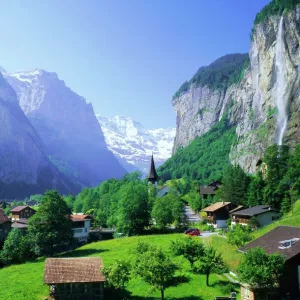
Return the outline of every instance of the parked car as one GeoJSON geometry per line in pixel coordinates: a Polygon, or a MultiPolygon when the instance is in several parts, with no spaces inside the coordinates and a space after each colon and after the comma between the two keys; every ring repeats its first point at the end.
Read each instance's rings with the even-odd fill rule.
{"type": "Polygon", "coordinates": [[[200,230],[196,228],[189,228],[189,229],[185,231],[185,234],[192,236],[199,236],[200,234],[200,230]]]}

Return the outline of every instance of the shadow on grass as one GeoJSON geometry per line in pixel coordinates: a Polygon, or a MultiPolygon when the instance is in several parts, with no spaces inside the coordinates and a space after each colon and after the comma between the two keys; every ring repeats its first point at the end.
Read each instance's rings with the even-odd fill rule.
{"type": "MultiPolygon", "coordinates": [[[[134,296],[128,291],[127,290],[120,292],[106,288],[104,292],[105,294],[105,298],[109,299],[120,300],[156,300],[160,299],[160,297],[144,296],[134,296]]],[[[185,297],[181,297],[177,299],[183,300],[203,300],[203,298],[199,296],[189,296],[185,297]]],[[[165,293],[165,299],[168,300],[172,299],[176,299],[177,298],[171,297],[173,298],[168,297],[168,290],[166,290],[165,293]]]]}
{"type": "Polygon", "coordinates": [[[97,254],[100,254],[104,252],[109,251],[108,249],[95,249],[92,248],[88,249],[80,249],[63,253],[64,254],[59,255],[59,257],[80,257],[89,256],[97,254]]]}

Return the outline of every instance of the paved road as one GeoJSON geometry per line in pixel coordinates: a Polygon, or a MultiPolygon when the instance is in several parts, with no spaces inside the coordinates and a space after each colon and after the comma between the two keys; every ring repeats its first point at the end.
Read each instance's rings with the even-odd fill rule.
{"type": "Polygon", "coordinates": [[[200,216],[193,211],[189,206],[185,206],[185,212],[187,216],[188,220],[188,222],[193,223],[195,223],[201,221],[201,220],[200,216]]]}

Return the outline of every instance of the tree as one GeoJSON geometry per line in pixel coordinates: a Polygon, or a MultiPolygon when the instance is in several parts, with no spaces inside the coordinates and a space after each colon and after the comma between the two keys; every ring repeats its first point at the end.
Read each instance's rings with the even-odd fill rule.
{"type": "Polygon", "coordinates": [[[245,204],[247,198],[248,186],[250,181],[249,177],[243,170],[239,165],[230,166],[224,170],[222,190],[221,191],[221,196],[223,201],[231,202],[237,205],[241,204],[245,204]]]}
{"type": "Polygon", "coordinates": [[[239,248],[246,244],[247,242],[251,241],[252,238],[250,230],[251,230],[250,227],[237,224],[232,229],[227,235],[228,241],[228,243],[236,246],[239,248]]]}
{"type": "Polygon", "coordinates": [[[209,277],[211,273],[222,274],[228,272],[228,268],[223,259],[220,253],[217,253],[216,249],[210,245],[206,247],[205,246],[203,255],[199,256],[197,261],[195,263],[193,269],[195,273],[203,274],[206,275],[206,286],[209,286],[209,277]]]}
{"type": "Polygon", "coordinates": [[[250,207],[263,204],[263,192],[265,184],[263,178],[262,173],[258,171],[257,175],[253,176],[251,179],[248,190],[247,201],[248,203],[246,204],[250,207]]]}
{"type": "Polygon", "coordinates": [[[62,196],[60,196],[57,191],[51,190],[46,192],[41,201],[38,210],[35,215],[30,218],[28,222],[28,232],[33,243],[34,248],[37,255],[48,255],[52,256],[54,253],[54,245],[60,245],[71,243],[73,237],[72,228],[72,222],[70,216],[70,210],[67,205],[62,196]]]}
{"type": "Polygon", "coordinates": [[[171,199],[168,195],[161,198],[156,198],[153,207],[151,214],[152,218],[156,219],[155,220],[156,225],[160,228],[164,228],[173,223],[174,221],[173,215],[172,212],[172,201],[171,199]]]}
{"type": "Polygon", "coordinates": [[[107,282],[109,286],[119,291],[124,290],[125,286],[128,282],[130,278],[130,272],[131,268],[130,264],[126,261],[116,260],[112,265],[104,267],[102,270],[102,272],[106,277],[107,282]]]}
{"type": "Polygon", "coordinates": [[[28,237],[22,230],[14,228],[15,229],[12,229],[5,241],[4,244],[2,251],[0,253],[0,259],[4,265],[14,263],[21,263],[26,261],[34,256],[33,253],[30,241],[29,241],[28,237]]]}
{"type": "Polygon", "coordinates": [[[164,300],[164,295],[165,289],[172,285],[176,284],[175,277],[175,273],[178,269],[178,265],[174,264],[173,260],[162,251],[162,249],[156,247],[145,243],[140,243],[137,247],[135,254],[135,258],[133,264],[134,271],[136,275],[140,276],[145,282],[151,285],[153,289],[159,290],[161,293],[161,299],[164,300]]]}
{"type": "Polygon", "coordinates": [[[245,283],[249,285],[250,287],[255,288],[265,289],[267,292],[278,286],[280,277],[282,275],[285,258],[281,255],[276,253],[268,255],[263,248],[258,247],[249,250],[242,258],[237,270],[240,281],[245,283]]]}
{"type": "Polygon", "coordinates": [[[181,255],[188,260],[191,266],[192,267],[199,257],[203,256],[204,252],[204,248],[203,244],[190,237],[189,237],[174,241],[171,241],[171,246],[170,250],[174,255],[179,256],[181,255]]]}
{"type": "Polygon", "coordinates": [[[120,232],[128,234],[138,234],[142,232],[146,226],[148,226],[150,222],[150,216],[148,198],[148,189],[147,184],[137,181],[130,181],[122,186],[118,193],[119,200],[120,199],[118,207],[118,216],[117,227],[120,232]]]}

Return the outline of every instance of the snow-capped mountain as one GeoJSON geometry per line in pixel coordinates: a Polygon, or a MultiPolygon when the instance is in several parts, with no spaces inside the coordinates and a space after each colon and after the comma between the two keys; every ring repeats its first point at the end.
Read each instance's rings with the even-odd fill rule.
{"type": "Polygon", "coordinates": [[[59,79],[56,73],[38,69],[30,71],[3,74],[5,78],[13,88],[17,94],[20,106],[41,138],[51,162],[63,173],[69,176],[82,186],[94,186],[109,178],[119,178],[126,174],[125,170],[114,156],[107,148],[101,128],[95,116],[92,104],[87,102],[83,97],[78,95],[67,86],[63,80],[59,79]]]}
{"type": "Polygon", "coordinates": [[[156,166],[158,166],[165,162],[171,155],[176,128],[162,128],[150,130],[145,129],[142,124],[129,117],[120,116],[110,117],[103,117],[99,115],[96,115],[103,132],[107,146],[114,154],[125,168],[129,171],[137,169],[142,171],[144,173],[148,172],[151,153],[153,153],[156,166]]]}

